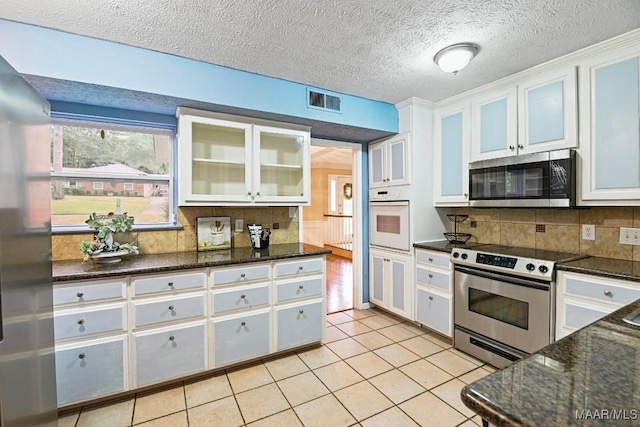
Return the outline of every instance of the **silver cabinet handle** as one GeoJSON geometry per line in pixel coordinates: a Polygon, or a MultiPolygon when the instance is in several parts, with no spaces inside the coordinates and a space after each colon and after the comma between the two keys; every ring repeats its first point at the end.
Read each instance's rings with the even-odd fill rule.
{"type": "Polygon", "coordinates": [[[174,306],[172,305],[171,305],[167,308],[172,311],[174,310],[174,306]]]}
{"type": "Polygon", "coordinates": [[[168,282],[168,286],[170,287],[174,287],[174,283],[172,282],[168,282]]]}
{"type": "Polygon", "coordinates": [[[260,192],[258,191],[256,194],[256,196],[260,196],[260,192]]]}
{"type": "Polygon", "coordinates": [[[169,339],[170,341],[174,341],[175,339],[175,337],[174,336],[170,336],[169,339]]]}
{"type": "Polygon", "coordinates": [[[520,149],[524,149],[524,145],[520,144],[518,144],[518,148],[520,149]]]}
{"type": "Polygon", "coordinates": [[[429,274],[428,276],[429,278],[433,278],[433,274],[429,274]]]}
{"type": "Polygon", "coordinates": [[[304,312],[304,310],[299,310],[299,314],[303,314],[304,312]]]}
{"type": "Polygon", "coordinates": [[[239,297],[242,299],[245,299],[246,297],[247,296],[243,294],[239,297]]]}
{"type": "Polygon", "coordinates": [[[84,295],[84,293],[83,292],[79,292],[76,294],[78,298],[82,298],[84,295]]]}
{"type": "Polygon", "coordinates": [[[246,326],[246,322],[242,321],[244,322],[241,322],[241,326],[246,326]]]}
{"type": "Polygon", "coordinates": [[[604,295],[608,297],[612,297],[613,295],[611,291],[607,290],[605,292],[604,290],[604,295]]]}
{"type": "Polygon", "coordinates": [[[509,147],[510,150],[515,150],[515,146],[512,145],[510,146],[509,147]]]}
{"type": "Polygon", "coordinates": [[[303,266],[299,266],[298,270],[302,271],[304,268],[303,266]]]}
{"type": "Polygon", "coordinates": [[[303,285],[299,285],[299,289],[304,289],[304,286],[303,285]]]}
{"type": "Polygon", "coordinates": [[[433,296],[429,296],[429,298],[428,296],[429,300],[433,300],[434,299],[433,296]]]}
{"type": "Polygon", "coordinates": [[[84,319],[81,319],[77,321],[77,324],[82,325],[85,323],[84,319]]]}
{"type": "Polygon", "coordinates": [[[250,191],[246,194],[250,195],[253,193],[250,191]]]}
{"type": "Polygon", "coordinates": [[[468,197],[468,193],[464,193],[464,197],[468,197]]]}
{"type": "Polygon", "coordinates": [[[433,262],[433,258],[428,258],[429,263],[430,262],[433,262]]]}
{"type": "Polygon", "coordinates": [[[246,274],[245,276],[245,273],[243,273],[239,276],[242,278],[245,278],[246,274]]]}
{"type": "Polygon", "coordinates": [[[78,357],[80,358],[78,359],[84,359],[86,357],[85,354],[86,353],[80,353],[78,357]]]}

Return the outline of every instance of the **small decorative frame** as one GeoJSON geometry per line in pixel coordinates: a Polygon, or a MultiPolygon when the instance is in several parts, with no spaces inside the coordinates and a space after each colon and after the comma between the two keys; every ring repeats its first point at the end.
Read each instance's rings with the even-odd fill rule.
{"type": "Polygon", "coordinates": [[[231,248],[231,234],[230,217],[199,217],[196,219],[197,241],[197,251],[206,251],[226,249],[231,248]]]}
{"type": "Polygon", "coordinates": [[[352,183],[345,183],[343,187],[343,195],[345,200],[351,200],[353,195],[352,183]]]}

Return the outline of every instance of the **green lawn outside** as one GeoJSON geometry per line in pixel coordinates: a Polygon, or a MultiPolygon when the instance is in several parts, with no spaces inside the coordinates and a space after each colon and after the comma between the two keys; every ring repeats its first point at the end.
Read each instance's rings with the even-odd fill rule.
{"type": "Polygon", "coordinates": [[[93,212],[100,214],[105,214],[116,211],[116,200],[121,199],[121,211],[134,215],[143,212],[150,202],[150,198],[138,197],[110,196],[80,196],[66,195],[63,200],[52,200],[52,215],[63,215],[84,214],[88,215],[93,212]]]}

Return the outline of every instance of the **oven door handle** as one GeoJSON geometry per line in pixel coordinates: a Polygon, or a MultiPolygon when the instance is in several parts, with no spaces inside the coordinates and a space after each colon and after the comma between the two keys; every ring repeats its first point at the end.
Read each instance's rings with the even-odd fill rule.
{"type": "Polygon", "coordinates": [[[482,270],[471,269],[459,266],[455,266],[454,269],[462,273],[470,275],[503,282],[545,291],[550,291],[550,285],[540,282],[503,275],[489,272],[482,270]]]}

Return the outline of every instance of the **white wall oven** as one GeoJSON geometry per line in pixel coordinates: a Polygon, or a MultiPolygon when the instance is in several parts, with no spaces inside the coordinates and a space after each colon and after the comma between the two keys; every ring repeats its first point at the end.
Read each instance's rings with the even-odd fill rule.
{"type": "Polygon", "coordinates": [[[371,190],[370,195],[369,213],[370,237],[370,245],[386,248],[404,251],[409,251],[411,246],[410,237],[410,209],[408,197],[408,188],[400,187],[396,188],[388,188],[381,190],[371,190]]]}

